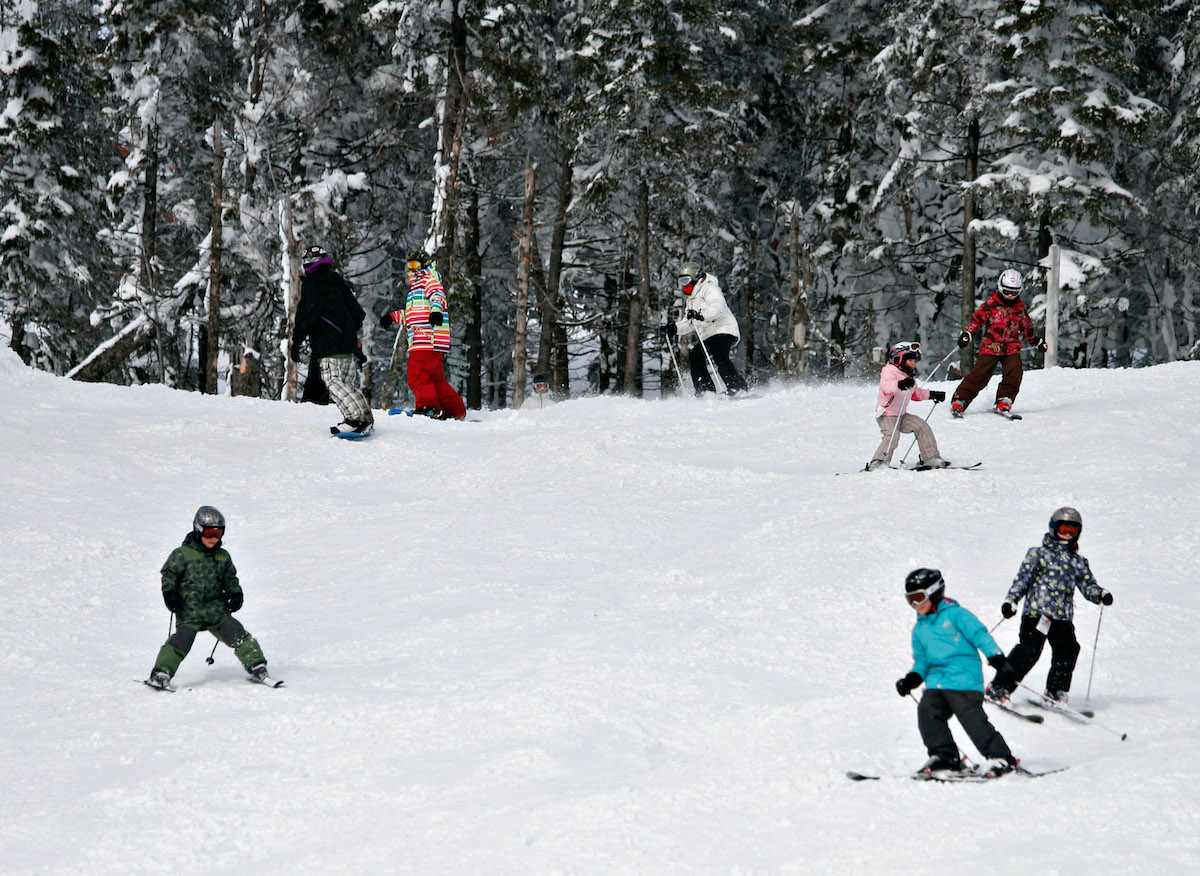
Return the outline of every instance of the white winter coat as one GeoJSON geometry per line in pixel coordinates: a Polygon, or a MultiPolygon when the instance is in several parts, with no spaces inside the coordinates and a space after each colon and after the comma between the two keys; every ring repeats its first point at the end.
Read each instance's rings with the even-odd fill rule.
{"type": "Polygon", "coordinates": [[[713,275],[707,274],[694,285],[692,293],[683,295],[683,311],[693,310],[704,317],[703,321],[694,321],[684,318],[674,323],[680,335],[695,331],[702,340],[715,335],[724,334],[732,335],[740,340],[740,332],[736,319],[729,308],[723,295],[718,281],[713,275]]]}

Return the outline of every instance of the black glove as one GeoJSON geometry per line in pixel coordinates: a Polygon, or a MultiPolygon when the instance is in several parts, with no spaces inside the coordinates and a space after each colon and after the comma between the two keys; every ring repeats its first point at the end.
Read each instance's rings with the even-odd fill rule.
{"type": "Polygon", "coordinates": [[[661,332],[664,337],[670,340],[674,340],[678,334],[678,330],[677,325],[673,322],[668,322],[661,327],[661,332]]]}
{"type": "Polygon", "coordinates": [[[1013,617],[1017,613],[1016,605],[1010,601],[1006,601],[1002,604],[1001,611],[1003,617],[1007,619],[1013,617]]]}
{"type": "Polygon", "coordinates": [[[1042,352],[1046,352],[1048,348],[1048,345],[1045,339],[1039,338],[1036,343],[1036,347],[1037,351],[1042,352]]]}
{"type": "Polygon", "coordinates": [[[971,340],[971,334],[964,330],[959,337],[957,343],[960,348],[964,348],[968,346],[971,340]]]}
{"type": "Polygon", "coordinates": [[[918,674],[914,672],[909,672],[906,676],[896,681],[895,686],[899,696],[903,697],[907,696],[917,687],[922,683],[922,677],[918,674]]]}
{"type": "Polygon", "coordinates": [[[429,324],[435,327],[443,325],[444,316],[442,311],[431,311],[429,317],[429,324]]]}
{"type": "Polygon", "coordinates": [[[1113,605],[1113,595],[1109,592],[1105,591],[1101,598],[1101,603],[1106,606],[1113,605]]]}
{"type": "Polygon", "coordinates": [[[911,375],[900,380],[897,384],[898,389],[906,391],[915,386],[915,379],[911,375]]]}
{"type": "Polygon", "coordinates": [[[163,600],[170,613],[177,614],[183,607],[183,602],[181,597],[176,591],[163,591],[163,600]]]}
{"type": "Polygon", "coordinates": [[[391,327],[394,323],[391,312],[379,315],[379,325],[384,328],[391,327]]]}
{"type": "Polygon", "coordinates": [[[367,358],[360,347],[355,351],[354,357],[360,366],[365,366],[367,362],[367,358]]]}
{"type": "Polygon", "coordinates": [[[1006,663],[1005,655],[1002,653],[987,658],[988,665],[998,672],[1002,671],[1006,663]]]}
{"type": "Polygon", "coordinates": [[[297,362],[301,361],[300,348],[300,344],[297,342],[292,342],[289,353],[291,361],[297,362]]]}
{"type": "Polygon", "coordinates": [[[705,319],[703,315],[697,311],[692,309],[688,309],[685,314],[685,316],[688,320],[695,321],[704,321],[705,319]]]}
{"type": "Polygon", "coordinates": [[[227,610],[231,613],[238,611],[242,607],[244,600],[243,592],[236,592],[230,594],[225,597],[225,602],[227,610]]]}
{"type": "Polygon", "coordinates": [[[946,395],[944,391],[931,390],[929,393],[929,398],[933,401],[939,403],[945,401],[946,395]]]}

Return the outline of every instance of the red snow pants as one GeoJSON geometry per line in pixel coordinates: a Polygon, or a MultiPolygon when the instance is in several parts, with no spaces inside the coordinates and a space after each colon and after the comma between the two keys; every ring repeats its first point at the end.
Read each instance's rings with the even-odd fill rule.
{"type": "Polygon", "coordinates": [[[414,395],[414,408],[434,407],[443,411],[446,416],[461,420],[466,418],[465,404],[460,396],[446,380],[444,374],[444,357],[442,353],[431,350],[420,349],[409,352],[406,371],[407,384],[414,395]]]}

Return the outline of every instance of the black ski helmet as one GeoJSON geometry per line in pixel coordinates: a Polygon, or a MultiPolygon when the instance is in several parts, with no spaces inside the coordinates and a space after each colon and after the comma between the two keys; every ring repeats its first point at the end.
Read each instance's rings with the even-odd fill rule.
{"type": "Polygon", "coordinates": [[[200,507],[195,514],[193,521],[193,529],[197,535],[201,535],[206,528],[217,528],[224,530],[226,525],[225,518],[219,510],[212,506],[205,505],[200,507]]]}
{"type": "MultiPolygon", "coordinates": [[[[918,568],[909,573],[905,581],[905,587],[906,597],[923,591],[935,606],[939,603],[943,595],[944,587],[944,580],[940,570],[925,568],[918,568]]],[[[912,603],[910,598],[910,604],[920,604],[920,602],[912,603]]]]}
{"type": "Polygon", "coordinates": [[[318,245],[313,245],[308,247],[302,255],[301,260],[304,267],[310,267],[323,258],[328,258],[328,253],[324,248],[318,245]]]}
{"type": "Polygon", "coordinates": [[[427,270],[433,262],[433,258],[424,248],[418,247],[410,251],[407,257],[408,266],[409,270],[427,270]],[[418,267],[413,267],[415,263],[418,267]]]}
{"type": "Polygon", "coordinates": [[[1072,541],[1077,542],[1082,530],[1082,519],[1080,513],[1073,507],[1065,506],[1056,510],[1051,516],[1049,523],[1049,530],[1056,538],[1060,536],[1060,528],[1065,524],[1077,528],[1072,541]]]}

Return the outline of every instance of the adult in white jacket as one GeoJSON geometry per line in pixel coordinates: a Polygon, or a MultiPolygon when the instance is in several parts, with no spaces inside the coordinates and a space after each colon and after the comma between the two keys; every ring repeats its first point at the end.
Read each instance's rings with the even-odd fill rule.
{"type": "Polygon", "coordinates": [[[679,285],[683,293],[684,319],[664,324],[663,331],[669,340],[693,331],[697,333],[698,341],[689,352],[689,363],[695,392],[715,392],[715,382],[707,364],[710,358],[730,394],[740,390],[749,390],[746,381],[730,360],[731,351],[740,339],[740,331],[736,320],[726,302],[717,279],[700,269],[698,264],[690,262],[680,266],[679,285]]]}

